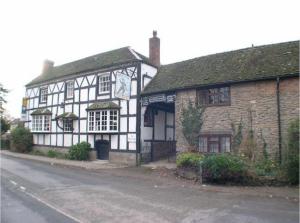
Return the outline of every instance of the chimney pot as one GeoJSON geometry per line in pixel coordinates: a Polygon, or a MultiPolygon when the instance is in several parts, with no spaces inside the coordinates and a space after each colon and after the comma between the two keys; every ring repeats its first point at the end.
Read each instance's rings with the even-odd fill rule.
{"type": "Polygon", "coordinates": [[[153,30],[153,37],[157,37],[157,31],[155,30],[153,30]]]}
{"type": "Polygon", "coordinates": [[[160,66],[160,40],[157,36],[157,31],[155,30],[153,30],[153,38],[152,36],[149,40],[149,59],[152,64],[158,67],[160,66]]]}
{"type": "Polygon", "coordinates": [[[46,59],[45,61],[44,59],[42,74],[49,72],[53,67],[54,66],[54,62],[50,60],[46,59]]]}

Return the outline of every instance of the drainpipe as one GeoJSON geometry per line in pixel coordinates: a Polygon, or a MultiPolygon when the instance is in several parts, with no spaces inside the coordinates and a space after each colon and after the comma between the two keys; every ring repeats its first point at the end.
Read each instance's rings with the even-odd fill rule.
{"type": "Polygon", "coordinates": [[[279,152],[279,161],[281,165],[282,162],[282,138],[281,127],[281,123],[280,106],[280,88],[279,90],[280,84],[280,79],[278,76],[277,79],[276,89],[277,101],[277,111],[278,127],[278,136],[279,152]]]}

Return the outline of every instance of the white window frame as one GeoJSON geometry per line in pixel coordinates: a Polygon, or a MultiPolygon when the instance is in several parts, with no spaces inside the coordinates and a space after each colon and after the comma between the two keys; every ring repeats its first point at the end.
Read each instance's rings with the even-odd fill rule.
{"type": "Polygon", "coordinates": [[[72,99],[74,96],[74,80],[70,80],[72,81],[67,81],[66,84],[66,99],[72,99]]]}
{"type": "Polygon", "coordinates": [[[64,132],[72,132],[73,130],[73,120],[68,119],[64,119],[63,122],[63,128],[64,132]]]}
{"type": "Polygon", "coordinates": [[[88,111],[88,132],[98,132],[107,133],[118,132],[119,126],[119,111],[115,109],[107,109],[103,110],[94,110],[88,111]]]}
{"type": "Polygon", "coordinates": [[[98,75],[98,94],[103,94],[110,93],[110,75],[109,73],[106,73],[98,75]]]}
{"type": "Polygon", "coordinates": [[[51,115],[33,115],[32,117],[31,132],[50,132],[51,130],[51,115]]]}
{"type": "Polygon", "coordinates": [[[41,87],[40,90],[40,103],[47,103],[48,91],[48,87],[41,87]]]}

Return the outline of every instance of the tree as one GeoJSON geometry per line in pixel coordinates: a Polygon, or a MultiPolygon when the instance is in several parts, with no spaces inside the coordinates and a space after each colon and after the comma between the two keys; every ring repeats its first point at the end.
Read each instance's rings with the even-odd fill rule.
{"type": "Polygon", "coordinates": [[[192,103],[190,100],[187,107],[182,109],[182,115],[181,120],[183,133],[189,145],[194,147],[198,145],[200,131],[204,121],[203,118],[204,111],[205,109],[201,105],[192,103]]]}
{"type": "Polygon", "coordinates": [[[0,126],[1,130],[1,134],[2,134],[8,131],[6,130],[9,130],[10,126],[10,125],[7,119],[1,117],[1,122],[0,126]]]}
{"type": "Polygon", "coordinates": [[[8,89],[4,88],[2,84],[0,82],[0,104],[4,103],[8,103],[7,102],[5,98],[7,93],[9,92],[8,89]]]}

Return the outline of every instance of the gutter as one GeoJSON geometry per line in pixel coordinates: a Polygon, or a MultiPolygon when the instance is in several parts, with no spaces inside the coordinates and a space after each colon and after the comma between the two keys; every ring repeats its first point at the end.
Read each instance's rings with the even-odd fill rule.
{"type": "Polygon", "coordinates": [[[279,163],[282,164],[282,139],[281,126],[281,122],[280,105],[280,79],[281,78],[277,77],[276,82],[276,90],[277,106],[277,112],[278,128],[278,134],[279,156],[279,163]]]}

